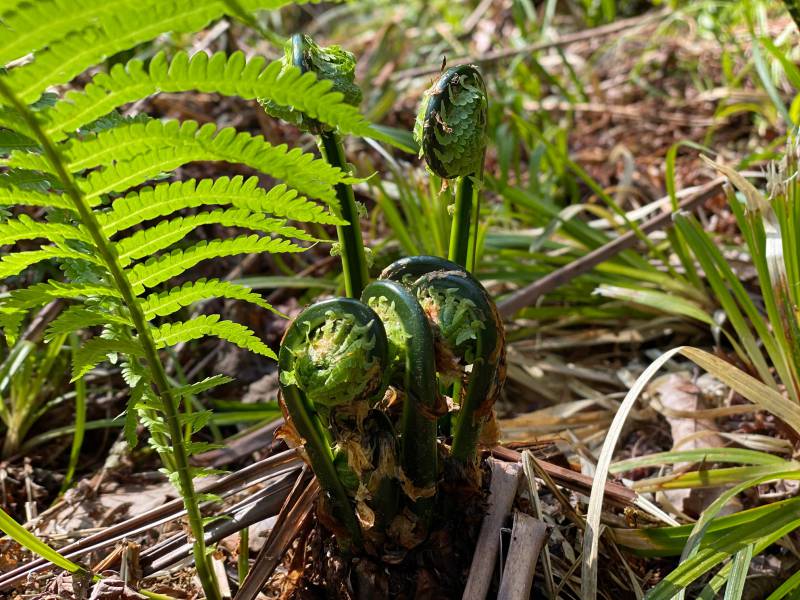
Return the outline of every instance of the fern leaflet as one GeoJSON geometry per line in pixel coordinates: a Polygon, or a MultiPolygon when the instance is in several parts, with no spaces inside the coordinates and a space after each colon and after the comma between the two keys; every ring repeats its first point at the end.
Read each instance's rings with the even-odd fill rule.
{"type": "Polygon", "coordinates": [[[220,321],[219,315],[203,315],[187,321],[168,323],[154,329],[153,334],[154,341],[159,348],[166,347],[211,335],[224,339],[244,349],[275,359],[275,353],[265,344],[248,328],[240,324],[226,320],[220,321]]]}
{"type": "Polygon", "coordinates": [[[142,310],[148,320],[158,316],[166,316],[174,313],[182,308],[204,299],[213,298],[222,298],[242,300],[279,314],[261,295],[244,286],[228,282],[223,282],[216,279],[200,279],[169,290],[161,293],[148,295],[142,302],[142,310]]]}

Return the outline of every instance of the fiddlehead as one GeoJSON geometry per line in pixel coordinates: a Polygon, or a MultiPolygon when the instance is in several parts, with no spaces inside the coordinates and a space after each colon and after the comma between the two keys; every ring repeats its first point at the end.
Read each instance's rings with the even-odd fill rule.
{"type": "MultiPolygon", "coordinates": [[[[362,94],[360,88],[354,83],[355,71],[355,59],[353,54],[337,46],[324,48],[317,45],[310,36],[295,33],[285,50],[284,65],[298,67],[304,73],[310,71],[316,74],[317,78],[334,82],[332,89],[343,94],[346,103],[356,106],[361,102],[362,94]]],[[[358,298],[369,278],[364,246],[359,224],[359,215],[352,187],[348,184],[336,184],[336,192],[340,217],[348,223],[337,227],[346,294],[352,298],[358,298]]],[[[340,136],[335,130],[295,109],[267,101],[261,103],[268,113],[292,123],[305,130],[317,134],[320,151],[329,163],[345,172],[349,170],[340,136]]]]}
{"type": "Polygon", "coordinates": [[[479,203],[474,178],[481,180],[486,144],[487,110],[488,104],[484,80],[475,65],[462,65],[448,69],[425,94],[416,121],[414,134],[428,166],[433,173],[445,179],[458,179],[448,258],[470,270],[474,267],[479,203]],[[469,232],[474,221],[472,239],[469,232]]]}
{"type": "Polygon", "coordinates": [[[390,369],[392,381],[405,392],[400,429],[400,462],[403,474],[401,479],[405,493],[411,500],[416,513],[426,529],[432,512],[437,476],[437,418],[447,410],[438,393],[434,353],[434,336],[427,318],[415,296],[398,282],[381,280],[373,283],[365,288],[362,298],[381,318],[386,329],[389,342],[391,362],[390,369]]]}
{"type": "Polygon", "coordinates": [[[462,266],[441,257],[423,255],[421,256],[406,257],[397,260],[392,263],[381,272],[380,279],[396,281],[404,284],[408,282],[412,283],[422,276],[434,271],[451,271],[466,274],[468,272],[462,266]]]}
{"type": "Polygon", "coordinates": [[[383,373],[387,366],[387,340],[384,328],[377,314],[359,301],[344,298],[324,301],[309,307],[295,319],[284,336],[279,355],[280,383],[284,406],[297,432],[303,439],[308,459],[323,488],[329,496],[334,514],[346,528],[353,543],[361,544],[361,531],[350,503],[334,451],[336,443],[331,429],[339,417],[348,418],[360,413],[366,416],[366,410],[384,391],[383,373]]]}
{"type": "Polygon", "coordinates": [[[459,272],[434,271],[420,278],[412,287],[434,327],[436,335],[438,369],[443,376],[454,376],[464,380],[464,391],[460,393],[460,407],[453,434],[452,457],[466,466],[474,463],[481,427],[489,415],[505,379],[505,350],[503,325],[495,306],[485,289],[474,279],[459,272]],[[471,371],[467,373],[467,365],[471,365],[471,371]]]}

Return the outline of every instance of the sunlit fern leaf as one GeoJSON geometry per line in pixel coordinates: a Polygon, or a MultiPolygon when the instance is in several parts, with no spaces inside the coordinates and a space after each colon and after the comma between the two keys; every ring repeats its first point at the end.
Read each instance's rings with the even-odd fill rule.
{"type": "Polygon", "coordinates": [[[300,252],[305,249],[288,240],[266,238],[253,235],[223,240],[202,241],[185,250],[175,250],[166,255],[152,258],[145,262],[137,264],[125,271],[136,294],[141,294],[145,288],[151,288],[164,282],[205,260],[240,254],[267,252],[273,253],[286,252],[300,252]]]}
{"type": "Polygon", "coordinates": [[[267,63],[262,57],[257,56],[247,60],[242,52],[236,52],[230,55],[221,52],[210,56],[200,51],[190,58],[186,52],[178,52],[170,62],[163,52],[156,55],[147,66],[140,60],[133,60],[124,65],[115,65],[109,72],[97,74],[82,92],[70,92],[49,111],[44,111],[41,116],[47,133],[57,139],[63,139],[68,134],[125,104],[159,92],[175,93],[195,90],[210,93],[217,93],[249,99],[268,99],[280,104],[291,106],[346,133],[361,135],[374,134],[369,123],[354,106],[343,102],[341,94],[331,91],[332,83],[326,80],[317,80],[313,73],[302,74],[299,69],[290,68],[282,71],[280,62],[267,63]]]}
{"type": "Polygon", "coordinates": [[[226,340],[242,348],[267,357],[276,358],[275,353],[265,344],[248,328],[240,324],[226,320],[220,321],[220,315],[203,315],[187,321],[167,323],[153,330],[152,335],[157,347],[162,348],[212,335],[226,340]]]}
{"type": "Polygon", "coordinates": [[[72,369],[72,381],[79,379],[112,354],[124,354],[131,357],[142,357],[142,346],[135,341],[128,340],[110,339],[99,337],[95,337],[83,343],[79,349],[74,353],[72,369]]]}
{"type": "Polygon", "coordinates": [[[130,320],[103,310],[89,308],[80,305],[76,305],[68,308],[52,321],[45,332],[45,339],[50,340],[56,336],[62,334],[66,334],[84,329],[113,323],[123,325],[130,327],[132,325],[130,320]]]}
{"type": "Polygon", "coordinates": [[[54,246],[47,246],[38,250],[32,251],[26,251],[9,254],[0,258],[0,278],[8,277],[19,274],[27,268],[40,262],[51,259],[72,259],[86,261],[98,265],[102,265],[102,261],[95,256],[62,247],[54,246]]]}
{"type": "Polygon", "coordinates": [[[135,226],[145,221],[169,215],[179,210],[207,205],[228,205],[304,222],[309,221],[326,224],[340,224],[341,220],[326,212],[324,208],[283,185],[276,186],[267,191],[258,186],[258,177],[244,178],[240,176],[215,179],[191,180],[181,182],[163,183],[153,187],[147,187],[114,200],[111,211],[98,213],[97,217],[105,235],[112,236],[119,231],[135,226]]]}
{"type": "MultiPolygon", "coordinates": [[[[239,0],[235,3],[223,0],[162,0],[158,2],[146,0],[140,2],[129,1],[122,9],[88,22],[69,23],[59,38],[55,39],[36,55],[32,62],[12,69],[2,77],[24,102],[32,103],[50,86],[66,83],[85,70],[112,55],[154,38],[164,32],[191,32],[199,30],[213,20],[227,14],[231,14],[235,5],[244,10],[273,9],[289,4],[290,0],[239,0]]],[[[72,11],[68,2],[64,2],[65,7],[59,10],[72,11]]],[[[290,3],[298,4],[303,1],[294,0],[290,3]]]]}
{"type": "MultiPolygon", "coordinates": [[[[0,15],[0,64],[4,64],[24,56],[30,52],[41,49],[67,32],[79,29],[101,18],[122,10],[130,4],[130,0],[105,0],[101,3],[94,0],[37,0],[33,2],[22,0],[6,2],[0,15]]],[[[147,4],[149,0],[142,0],[142,5],[147,4]]]]}
{"type": "Polygon", "coordinates": [[[201,279],[196,281],[186,283],[181,286],[156,294],[151,294],[144,298],[141,304],[145,317],[149,320],[158,316],[166,316],[174,313],[182,308],[204,299],[217,298],[235,299],[245,301],[273,312],[277,312],[261,295],[244,286],[215,279],[208,280],[201,279]]]}
{"type": "Polygon", "coordinates": [[[126,266],[135,260],[155,254],[182,240],[195,229],[203,225],[215,224],[230,227],[246,228],[254,231],[307,241],[315,241],[305,231],[286,225],[284,220],[266,217],[262,214],[251,212],[245,209],[221,209],[160,222],[152,227],[140,230],[116,243],[118,257],[122,266],[126,266]]]}
{"type": "MultiPolygon", "coordinates": [[[[68,142],[62,152],[72,172],[104,165],[102,170],[92,172],[88,178],[80,181],[80,187],[89,200],[108,193],[124,191],[133,186],[143,183],[161,173],[195,161],[222,161],[247,165],[275,178],[281,179],[294,188],[310,196],[335,204],[334,184],[355,181],[350,176],[331,166],[327,162],[297,148],[289,150],[286,145],[274,146],[258,136],[228,128],[217,131],[213,123],[200,127],[193,121],[184,122],[151,120],[147,124],[137,123],[120,126],[89,137],[85,140],[68,142]]],[[[10,166],[49,172],[54,169],[43,156],[14,152],[8,160],[10,166]]]]}
{"type": "Polygon", "coordinates": [[[11,185],[4,185],[0,184],[0,205],[5,206],[32,206],[53,208],[57,208],[65,210],[74,211],[74,206],[68,197],[55,194],[50,194],[34,190],[21,188],[11,185]]]}

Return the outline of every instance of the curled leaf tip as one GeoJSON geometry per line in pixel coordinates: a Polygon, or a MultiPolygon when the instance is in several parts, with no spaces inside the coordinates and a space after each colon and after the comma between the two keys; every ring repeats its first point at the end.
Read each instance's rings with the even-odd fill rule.
{"type": "MultiPolygon", "coordinates": [[[[359,105],[362,99],[362,91],[355,81],[355,71],[356,61],[353,54],[337,45],[322,47],[316,44],[310,36],[302,34],[296,34],[287,42],[281,62],[283,71],[293,66],[304,72],[315,72],[317,79],[332,81],[332,91],[341,93],[345,103],[355,106],[359,105]]],[[[259,102],[268,114],[293,124],[304,130],[320,134],[327,126],[290,106],[281,105],[271,100],[260,100],[259,102]]]]}
{"type": "Polygon", "coordinates": [[[484,81],[477,67],[473,65],[461,65],[447,70],[431,88],[425,92],[418,114],[413,134],[420,147],[420,156],[424,157],[429,168],[435,174],[446,179],[472,175],[480,170],[486,146],[487,108],[488,104],[484,81]]]}

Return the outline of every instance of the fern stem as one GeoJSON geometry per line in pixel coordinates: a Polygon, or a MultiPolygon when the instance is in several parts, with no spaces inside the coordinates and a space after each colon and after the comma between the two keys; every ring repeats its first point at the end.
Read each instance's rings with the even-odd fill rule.
{"type": "Polygon", "coordinates": [[[120,264],[112,245],[102,232],[102,228],[67,169],[57,149],[30,109],[22,103],[4,81],[0,80],[0,93],[9,100],[35,135],[91,237],[97,251],[109,272],[129,312],[161,403],[171,444],[174,469],[179,479],[179,492],[182,496],[194,542],[193,549],[197,573],[208,600],[221,600],[206,554],[202,518],[189,467],[188,457],[175,403],[168,380],[142,309],[120,264]]]}
{"type": "Polygon", "coordinates": [[[399,357],[403,363],[394,366],[402,373],[401,384],[405,392],[401,421],[400,460],[403,472],[412,485],[411,494],[412,508],[426,528],[429,524],[432,515],[438,473],[437,458],[437,418],[446,412],[446,405],[441,401],[437,391],[436,365],[433,332],[426,316],[416,297],[398,282],[384,280],[371,283],[364,291],[362,300],[376,310],[383,321],[389,335],[389,331],[396,328],[402,333],[399,357]]]}
{"type": "MultiPolygon", "coordinates": [[[[473,181],[473,174],[458,178],[454,213],[452,222],[449,246],[448,259],[464,267],[470,272],[474,270],[474,262],[475,258],[474,241],[476,236],[470,236],[472,217],[478,202],[478,196],[473,181]]],[[[474,226],[477,233],[477,219],[474,226]]]]}
{"type": "MultiPolygon", "coordinates": [[[[352,187],[348,184],[338,183],[335,187],[337,197],[339,201],[340,217],[347,221],[346,225],[337,226],[337,233],[340,246],[340,253],[345,281],[345,290],[348,297],[359,298],[369,279],[362,235],[359,220],[359,216],[352,187]]],[[[323,155],[330,165],[340,168],[344,173],[348,170],[343,146],[339,135],[332,131],[325,131],[320,136],[320,148],[323,155]]]]}

